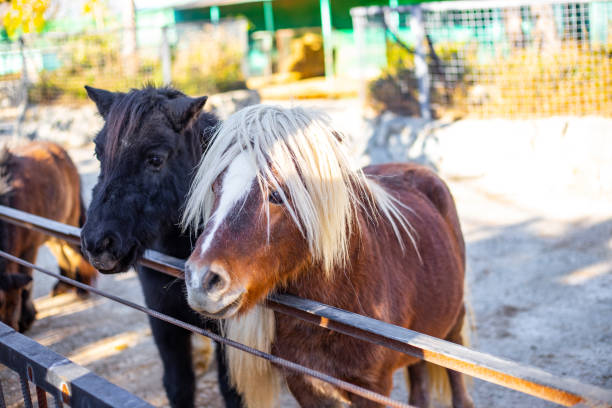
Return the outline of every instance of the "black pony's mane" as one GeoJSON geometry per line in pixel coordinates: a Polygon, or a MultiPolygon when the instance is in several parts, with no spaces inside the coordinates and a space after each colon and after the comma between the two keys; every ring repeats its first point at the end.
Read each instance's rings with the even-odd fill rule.
{"type": "MultiPolygon", "coordinates": [[[[132,134],[143,122],[144,117],[153,110],[158,110],[166,115],[169,122],[173,123],[165,103],[187,95],[169,86],[159,87],[149,84],[140,89],[132,89],[120,97],[111,106],[107,119],[107,124],[105,154],[109,157],[113,157],[117,151],[119,146],[121,135],[132,134]]],[[[190,126],[190,131],[197,135],[194,146],[198,154],[201,154],[203,145],[212,135],[213,128],[218,122],[216,116],[210,113],[202,112],[197,119],[190,126]]],[[[179,133],[183,129],[175,129],[179,133]]]]}

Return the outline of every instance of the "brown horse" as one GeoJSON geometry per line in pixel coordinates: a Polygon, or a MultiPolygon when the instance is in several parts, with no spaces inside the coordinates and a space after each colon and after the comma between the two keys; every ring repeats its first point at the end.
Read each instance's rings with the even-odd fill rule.
{"type": "MultiPolygon", "coordinates": [[[[267,295],[276,291],[307,298],[461,344],[464,315],[463,293],[465,262],[465,249],[454,201],[445,183],[429,170],[412,164],[391,164],[354,170],[337,134],[325,115],[297,108],[287,109],[259,105],[239,111],[222,124],[198,170],[183,217],[183,225],[204,228],[185,267],[189,306],[209,317],[224,319],[228,337],[389,396],[393,371],[406,366],[411,380],[410,404],[426,407],[429,397],[424,363],[417,358],[333,332],[261,307],[267,295]]],[[[232,378],[250,408],[272,406],[282,377],[302,407],[328,407],[345,400],[360,408],[378,405],[305,376],[279,371],[266,362],[238,351],[227,351],[232,378]]],[[[454,407],[473,406],[460,373],[447,370],[454,407]]]]}
{"type": "MultiPolygon", "coordinates": [[[[80,179],[76,168],[66,151],[56,144],[48,142],[32,142],[10,149],[0,150],[0,204],[75,226],[83,226],[85,211],[81,195],[80,179]]],[[[40,245],[47,243],[57,259],[61,274],[88,284],[94,284],[97,272],[81,255],[78,249],[42,233],[14,226],[0,221],[0,249],[34,264],[40,245]]],[[[30,282],[32,274],[31,269],[0,258],[0,282],[5,281],[0,286],[0,319],[5,323],[23,332],[29,328],[35,319],[35,311],[32,301],[31,284],[16,285],[8,283],[16,280],[30,282]]],[[[66,291],[69,287],[58,281],[53,290],[53,294],[66,291]]]]}

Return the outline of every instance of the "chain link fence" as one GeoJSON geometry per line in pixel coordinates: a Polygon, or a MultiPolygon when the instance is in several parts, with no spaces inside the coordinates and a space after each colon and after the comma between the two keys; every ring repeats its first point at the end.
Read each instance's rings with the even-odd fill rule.
{"type": "Polygon", "coordinates": [[[441,115],[449,111],[481,117],[541,117],[559,115],[589,115],[612,116],[612,2],[608,1],[506,0],[431,2],[417,6],[355,8],[351,11],[357,47],[360,51],[361,78],[364,84],[364,95],[373,106],[405,114],[425,116],[430,114],[441,115]]]}
{"type": "Polygon", "coordinates": [[[221,20],[218,24],[204,23],[183,23],[160,27],[138,27],[135,32],[136,46],[130,46],[129,41],[134,38],[133,31],[122,28],[73,34],[53,33],[26,36],[15,42],[0,44],[0,105],[6,112],[25,103],[26,95],[29,102],[73,101],[85,97],[84,84],[114,90],[124,90],[151,82],[158,85],[171,83],[189,94],[202,94],[243,88],[245,84],[244,61],[248,46],[247,22],[241,19],[221,20]]]}

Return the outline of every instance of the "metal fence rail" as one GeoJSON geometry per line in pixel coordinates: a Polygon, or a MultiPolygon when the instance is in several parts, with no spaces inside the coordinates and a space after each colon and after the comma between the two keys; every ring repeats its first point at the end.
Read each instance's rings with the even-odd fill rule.
{"type": "Polygon", "coordinates": [[[525,0],[482,0],[428,3],[415,6],[385,7],[359,7],[351,10],[356,45],[359,50],[363,82],[385,73],[378,82],[370,85],[370,96],[373,100],[408,114],[419,115],[414,102],[421,102],[421,117],[424,103],[435,112],[442,113],[448,109],[482,117],[510,117],[514,118],[562,115],[600,115],[609,117],[612,113],[612,1],[525,0]]]}
{"type": "MultiPolygon", "coordinates": [[[[581,383],[575,380],[557,377],[545,371],[493,356],[410,330],[309,300],[287,295],[276,294],[268,298],[268,306],[277,312],[284,313],[323,327],[416,356],[430,362],[515,390],[566,406],[612,407],[612,391],[581,383]]],[[[0,219],[21,226],[59,237],[75,244],[79,244],[79,228],[65,225],[7,207],[0,206],[0,219]]],[[[183,261],[154,251],[147,251],[141,263],[162,272],[179,278],[183,277],[183,261]]],[[[199,333],[212,337],[200,330],[199,333]]]]}
{"type": "MultiPolygon", "coordinates": [[[[94,374],[85,368],[76,364],[64,357],[43,346],[0,322],[0,364],[19,374],[24,401],[24,405],[28,408],[33,406],[29,383],[35,384],[38,408],[47,408],[47,392],[53,398],[56,407],[61,407],[65,404],[74,407],[89,407],[93,408],[114,407],[124,407],[135,408],[152,406],[140,398],[94,374]]],[[[4,394],[0,383],[0,406],[5,407],[4,394]]]]}

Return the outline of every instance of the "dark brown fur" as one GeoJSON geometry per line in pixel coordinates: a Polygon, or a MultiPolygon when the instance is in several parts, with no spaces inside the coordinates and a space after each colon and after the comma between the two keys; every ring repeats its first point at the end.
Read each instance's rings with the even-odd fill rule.
{"type": "MultiPolygon", "coordinates": [[[[358,216],[362,234],[352,234],[349,251],[350,263],[344,268],[336,268],[332,279],[328,279],[320,266],[312,262],[307,244],[282,205],[270,205],[270,245],[260,244],[266,240],[266,220],[259,215],[262,198],[258,188],[253,188],[237,213],[227,219],[217,231],[216,238],[202,259],[200,251],[201,237],[190,260],[202,265],[218,265],[228,272],[233,282],[239,282],[247,290],[239,313],[244,313],[274,290],[314,300],[457,343],[462,343],[461,332],[464,316],[463,292],[465,268],[465,246],[453,198],[443,181],[426,168],[412,164],[388,164],[364,168],[364,172],[411,209],[401,210],[414,229],[419,255],[404,234],[405,249],[404,253],[389,223],[380,218],[376,222],[362,212],[358,216]]],[[[273,345],[273,353],[279,356],[386,395],[391,392],[393,371],[408,366],[415,387],[412,391],[410,403],[421,406],[428,404],[428,397],[422,390],[423,364],[417,358],[324,329],[282,314],[276,313],[276,339],[273,345]]],[[[308,377],[285,373],[290,390],[303,407],[335,406],[333,400],[308,377]]],[[[465,389],[461,375],[448,370],[454,407],[472,407],[472,402],[465,389]]],[[[360,397],[338,391],[341,397],[360,407],[379,406],[360,397]]]]}
{"type": "MultiPolygon", "coordinates": [[[[5,152],[1,165],[4,178],[5,191],[0,200],[2,204],[30,213],[74,226],[82,226],[84,219],[84,207],[81,197],[80,179],[77,169],[64,149],[52,142],[32,142],[5,152]]],[[[56,257],[62,274],[88,284],[94,283],[97,271],[83,259],[78,249],[42,233],[0,222],[2,237],[1,245],[3,250],[34,264],[38,250],[41,245],[48,243],[56,257]]],[[[6,291],[2,294],[5,300],[0,307],[0,317],[2,321],[21,331],[27,330],[34,321],[35,312],[31,297],[31,285],[24,288],[6,291]]],[[[0,274],[23,274],[31,277],[32,273],[31,269],[7,261],[0,274]]],[[[66,287],[58,284],[54,289],[54,293],[65,291],[66,287]]]]}

